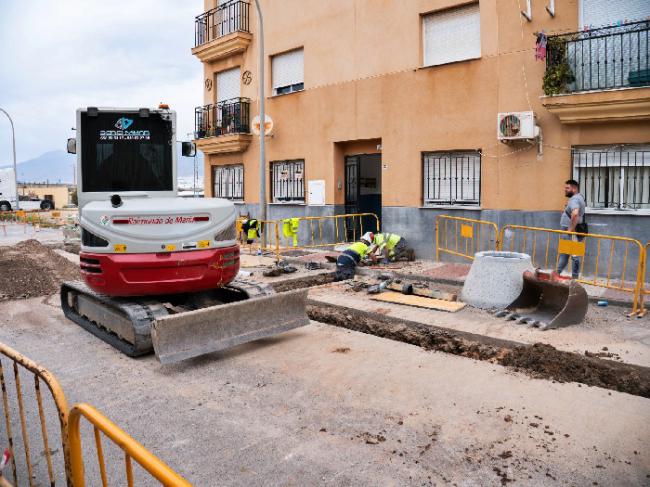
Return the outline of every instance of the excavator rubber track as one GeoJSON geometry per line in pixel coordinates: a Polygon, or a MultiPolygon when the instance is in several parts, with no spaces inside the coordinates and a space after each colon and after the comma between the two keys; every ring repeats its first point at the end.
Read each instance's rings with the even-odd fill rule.
{"type": "Polygon", "coordinates": [[[66,282],[61,285],[61,305],[65,316],[89,332],[128,356],[136,357],[148,354],[154,351],[161,362],[168,363],[220,350],[261,338],[267,337],[309,323],[305,310],[306,292],[276,293],[269,285],[246,281],[235,280],[227,286],[206,292],[164,296],[149,296],[138,298],[126,298],[110,297],[96,292],[80,281],[66,282]],[[265,321],[252,319],[252,312],[271,319],[265,321]],[[152,341],[152,330],[156,326],[158,330],[157,342],[152,341]],[[250,302],[262,299],[258,304],[250,302]]]}

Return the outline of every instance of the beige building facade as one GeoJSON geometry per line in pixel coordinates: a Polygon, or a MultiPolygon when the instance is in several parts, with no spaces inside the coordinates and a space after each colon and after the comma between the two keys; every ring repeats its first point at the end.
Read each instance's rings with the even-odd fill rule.
{"type": "MultiPolygon", "coordinates": [[[[435,215],[446,214],[509,223],[557,228],[564,203],[563,184],[566,179],[577,178],[588,203],[590,224],[600,232],[650,240],[650,3],[642,0],[623,0],[607,7],[600,0],[532,1],[529,13],[526,1],[392,0],[259,0],[264,13],[265,38],[266,110],[274,122],[272,133],[266,140],[269,218],[365,211],[379,213],[384,228],[408,237],[420,255],[431,256],[435,215]],[[542,30],[548,37],[545,58],[536,59],[536,43],[542,30]]],[[[254,2],[205,0],[205,12],[197,16],[194,55],[204,64],[204,106],[195,110],[197,146],[205,153],[205,195],[234,199],[243,214],[256,215],[259,201],[259,140],[251,134],[251,120],[259,113],[258,24],[254,2]]]]}
{"type": "Polygon", "coordinates": [[[43,184],[37,183],[25,184],[19,183],[18,188],[19,195],[22,197],[35,197],[39,199],[52,201],[56,209],[60,209],[69,204],[70,204],[70,192],[73,187],[66,184],[43,184]]]}

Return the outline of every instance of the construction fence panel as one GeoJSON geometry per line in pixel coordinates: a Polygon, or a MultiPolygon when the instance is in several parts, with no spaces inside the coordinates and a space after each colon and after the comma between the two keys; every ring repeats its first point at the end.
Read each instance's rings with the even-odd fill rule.
{"type": "Polygon", "coordinates": [[[251,243],[247,244],[247,237],[241,228],[246,218],[237,218],[237,231],[240,244],[251,253],[259,251],[266,253],[273,253],[279,261],[281,254],[295,250],[326,249],[358,241],[365,232],[370,231],[375,233],[380,231],[380,221],[377,215],[373,213],[356,213],[322,216],[303,216],[278,220],[261,221],[262,236],[251,243]]]}
{"type": "Polygon", "coordinates": [[[645,296],[650,295],[650,283],[645,280],[650,277],[650,262],[649,264],[650,258],[649,259],[650,252],[650,241],[645,246],[645,263],[644,268],[643,275],[640,280],[642,285],[639,287],[639,291],[640,311],[638,315],[640,317],[646,316],[647,310],[645,304],[645,296]]]}
{"type": "Polygon", "coordinates": [[[376,233],[381,229],[378,216],[373,213],[352,213],[346,214],[319,216],[304,216],[277,220],[280,239],[279,247],[281,252],[295,250],[326,249],[358,241],[364,233],[369,231],[376,233]]]}
{"type": "Polygon", "coordinates": [[[6,447],[11,453],[11,462],[5,469],[4,475],[14,486],[23,485],[72,485],[67,432],[68,418],[68,408],[66,398],[58,381],[50,372],[13,349],[0,342],[0,382],[2,394],[1,407],[3,413],[0,428],[0,448],[3,452],[6,447]]]}
{"type": "Polygon", "coordinates": [[[136,484],[140,485],[154,479],[163,486],[190,487],[190,483],[175,472],[168,466],[106,417],[91,405],[82,403],[74,406],[70,412],[68,429],[71,459],[73,487],[85,487],[87,478],[94,479],[88,481],[88,485],[100,485],[99,478],[102,486],[125,485],[132,486],[136,484]],[[81,422],[83,417],[92,430],[94,445],[94,463],[85,462],[82,445],[81,422]],[[141,469],[134,469],[134,461],[141,469]],[[114,462],[107,465],[107,460],[114,462]]]}
{"type": "Polygon", "coordinates": [[[579,273],[578,282],[585,284],[632,294],[633,306],[632,315],[640,314],[641,309],[640,296],[643,285],[643,276],[645,268],[645,247],[637,240],[626,237],[591,234],[582,234],[560,230],[514,225],[505,225],[501,230],[499,238],[499,250],[519,252],[530,255],[534,266],[546,269],[557,270],[560,255],[565,254],[569,256],[566,270],[571,273],[573,256],[579,258],[579,273]]]}
{"type": "Polygon", "coordinates": [[[493,222],[439,214],[436,218],[435,237],[435,244],[436,260],[440,262],[440,252],[471,260],[475,259],[474,254],[481,251],[496,250],[498,246],[499,231],[497,225],[493,222]]]}

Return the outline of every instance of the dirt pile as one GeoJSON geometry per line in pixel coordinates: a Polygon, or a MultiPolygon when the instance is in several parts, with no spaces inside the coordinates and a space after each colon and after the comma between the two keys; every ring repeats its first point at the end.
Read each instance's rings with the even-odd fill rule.
{"type": "Polygon", "coordinates": [[[480,343],[470,337],[463,336],[417,323],[368,312],[310,301],[308,308],[308,316],[313,320],[411,344],[430,350],[440,351],[479,360],[495,363],[522,371],[534,377],[564,382],[575,382],[604,388],[650,398],[650,369],[643,367],[615,362],[568,352],[560,351],[547,344],[519,345],[507,343],[493,344],[480,343]]]}
{"type": "Polygon", "coordinates": [[[35,240],[28,240],[19,243],[12,247],[0,247],[0,301],[41,296],[57,293],[61,282],[65,280],[75,280],[80,278],[79,267],[58,254],[48,247],[35,240]]]}

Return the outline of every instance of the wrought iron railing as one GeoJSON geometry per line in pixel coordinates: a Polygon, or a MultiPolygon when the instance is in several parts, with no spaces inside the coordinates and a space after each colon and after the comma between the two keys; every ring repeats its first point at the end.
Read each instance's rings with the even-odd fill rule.
{"type": "Polygon", "coordinates": [[[249,32],[249,24],[250,20],[249,13],[249,3],[241,0],[232,0],[223,4],[200,15],[195,18],[195,47],[211,41],[234,32],[249,32]]]}
{"type": "Polygon", "coordinates": [[[457,151],[453,152],[433,152],[423,153],[423,159],[424,205],[480,205],[480,197],[481,155],[479,151],[457,151]]]}
{"type": "Polygon", "coordinates": [[[547,95],[585,91],[600,90],[628,87],[650,86],[650,20],[649,20],[548,37],[547,63],[544,81],[544,90],[547,95]]]}
{"type": "Polygon", "coordinates": [[[201,138],[242,133],[250,133],[250,99],[246,98],[234,98],[213,104],[195,108],[195,138],[201,138]]]}

